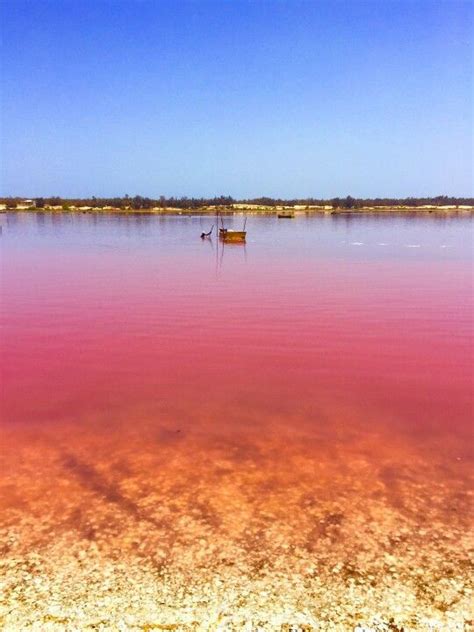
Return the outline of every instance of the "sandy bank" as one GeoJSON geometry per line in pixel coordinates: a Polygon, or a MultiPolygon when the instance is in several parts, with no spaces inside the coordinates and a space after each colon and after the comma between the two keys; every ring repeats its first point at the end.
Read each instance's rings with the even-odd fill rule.
{"type": "MultiPolygon", "coordinates": [[[[23,209],[0,209],[0,213],[30,212],[39,213],[112,214],[131,215],[135,214],[158,215],[214,215],[218,213],[222,215],[247,215],[274,216],[283,210],[279,207],[258,207],[236,209],[227,207],[203,207],[191,209],[174,208],[131,209],[109,208],[89,208],[85,209],[75,208],[66,209],[54,207],[40,209],[36,208],[23,209]]],[[[474,207],[423,207],[366,207],[355,209],[340,208],[328,209],[307,207],[306,209],[294,208],[295,215],[323,215],[346,214],[378,214],[382,213],[413,214],[430,214],[445,215],[473,213],[474,207]]]]}

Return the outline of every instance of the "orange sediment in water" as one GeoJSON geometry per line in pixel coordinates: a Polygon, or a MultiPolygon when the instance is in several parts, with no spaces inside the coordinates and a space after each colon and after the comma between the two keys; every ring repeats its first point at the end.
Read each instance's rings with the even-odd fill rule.
{"type": "Polygon", "coordinates": [[[171,624],[181,629],[208,629],[222,621],[231,629],[261,622],[265,630],[298,623],[348,629],[356,624],[393,621],[421,630],[432,619],[444,627],[464,621],[471,595],[468,581],[469,521],[466,511],[469,503],[468,464],[456,451],[442,463],[433,458],[427,445],[421,452],[410,437],[394,439],[388,427],[361,434],[359,424],[348,411],[301,411],[265,424],[257,408],[254,430],[227,431],[210,427],[208,420],[226,416],[229,424],[242,411],[217,408],[180,425],[178,417],[157,411],[156,417],[105,424],[100,418],[85,421],[79,433],[74,424],[47,425],[35,430],[6,433],[5,439],[3,525],[2,536],[4,591],[10,610],[1,614],[7,629],[23,629],[33,621],[85,629],[101,623],[105,629],[143,629],[171,624]],[[288,423],[300,431],[289,432],[288,423]]]}

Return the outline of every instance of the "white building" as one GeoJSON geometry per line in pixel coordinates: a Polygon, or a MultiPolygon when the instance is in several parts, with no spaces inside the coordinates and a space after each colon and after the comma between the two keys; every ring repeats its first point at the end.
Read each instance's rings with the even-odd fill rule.
{"type": "Polygon", "coordinates": [[[36,202],[34,200],[30,199],[25,199],[18,203],[16,207],[17,210],[25,210],[36,206],[36,202]]]}

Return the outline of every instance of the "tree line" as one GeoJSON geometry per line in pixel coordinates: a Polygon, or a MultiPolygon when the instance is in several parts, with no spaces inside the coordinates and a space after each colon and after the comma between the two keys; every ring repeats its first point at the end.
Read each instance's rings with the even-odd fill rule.
{"type": "MultiPolygon", "coordinates": [[[[102,198],[97,197],[85,198],[37,197],[33,199],[35,207],[39,209],[52,206],[60,206],[64,209],[83,206],[95,208],[111,207],[117,209],[130,209],[135,210],[157,208],[167,208],[196,209],[207,206],[219,206],[224,207],[236,204],[245,204],[263,206],[330,206],[334,208],[351,209],[379,206],[405,206],[414,208],[427,205],[442,206],[460,206],[465,205],[474,206],[474,198],[454,197],[443,195],[432,197],[384,198],[355,198],[349,195],[343,198],[336,197],[327,199],[313,198],[287,199],[267,197],[263,197],[248,199],[236,199],[231,196],[221,196],[210,198],[168,197],[151,198],[138,195],[132,196],[126,195],[122,197],[102,198]]],[[[18,204],[23,203],[24,198],[16,197],[5,197],[0,199],[0,204],[5,204],[7,208],[14,209],[18,204]]]]}

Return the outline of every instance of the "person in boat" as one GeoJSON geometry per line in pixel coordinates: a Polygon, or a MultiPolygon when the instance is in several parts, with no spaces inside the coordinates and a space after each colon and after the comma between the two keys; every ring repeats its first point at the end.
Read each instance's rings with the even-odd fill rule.
{"type": "Polygon", "coordinates": [[[212,226],[210,231],[206,233],[207,232],[202,232],[201,235],[201,239],[205,239],[206,237],[210,237],[212,233],[213,229],[213,226],[212,226]]]}

